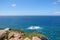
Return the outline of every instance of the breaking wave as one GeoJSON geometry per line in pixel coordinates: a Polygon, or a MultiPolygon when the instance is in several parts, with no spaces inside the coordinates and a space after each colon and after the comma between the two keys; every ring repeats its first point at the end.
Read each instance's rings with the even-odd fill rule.
{"type": "Polygon", "coordinates": [[[31,26],[26,29],[44,29],[42,27],[38,26],[31,26]]]}

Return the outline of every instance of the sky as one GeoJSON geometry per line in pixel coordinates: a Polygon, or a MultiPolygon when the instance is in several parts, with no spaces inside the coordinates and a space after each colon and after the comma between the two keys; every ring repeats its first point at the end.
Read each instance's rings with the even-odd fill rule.
{"type": "Polygon", "coordinates": [[[0,16],[23,16],[28,15],[26,16],[33,15],[53,15],[54,16],[55,15],[59,15],[60,17],[60,0],[0,0],[0,16]]]}

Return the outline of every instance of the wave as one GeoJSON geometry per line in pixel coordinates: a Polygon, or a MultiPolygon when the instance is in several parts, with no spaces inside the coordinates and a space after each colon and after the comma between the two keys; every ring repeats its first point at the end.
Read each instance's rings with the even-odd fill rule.
{"type": "Polygon", "coordinates": [[[26,29],[44,29],[42,27],[38,26],[31,26],[26,29]]]}

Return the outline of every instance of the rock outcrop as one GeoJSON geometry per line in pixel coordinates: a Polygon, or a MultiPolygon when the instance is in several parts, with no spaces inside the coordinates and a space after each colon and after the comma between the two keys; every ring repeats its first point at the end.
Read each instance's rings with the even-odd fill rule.
{"type": "Polygon", "coordinates": [[[0,30],[0,40],[48,40],[46,37],[41,34],[34,32],[30,34],[28,34],[22,31],[10,29],[9,31],[9,28],[7,28],[3,30],[0,30]],[[8,33],[7,34],[7,32],[8,32],[8,33]]]}

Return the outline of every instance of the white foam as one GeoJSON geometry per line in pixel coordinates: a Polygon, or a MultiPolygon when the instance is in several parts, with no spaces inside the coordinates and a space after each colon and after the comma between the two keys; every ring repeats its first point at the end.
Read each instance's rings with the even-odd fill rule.
{"type": "Polygon", "coordinates": [[[26,29],[44,29],[42,27],[38,26],[31,26],[26,29]]]}

